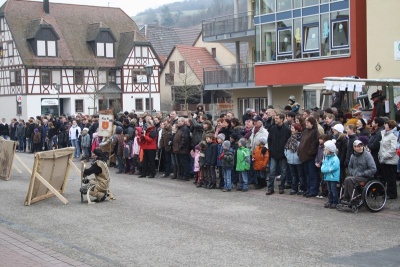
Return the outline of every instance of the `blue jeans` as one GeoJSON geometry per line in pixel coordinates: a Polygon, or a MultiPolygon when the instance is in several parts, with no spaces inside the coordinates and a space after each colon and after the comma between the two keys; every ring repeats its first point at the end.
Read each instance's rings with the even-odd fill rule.
{"type": "Polygon", "coordinates": [[[71,138],[71,143],[73,147],[75,147],[74,157],[76,158],[80,157],[81,152],[80,149],[79,144],[78,146],[78,141],[77,139],[73,139],[73,141],[71,138]]]}
{"type": "Polygon", "coordinates": [[[18,137],[18,142],[19,146],[18,144],[18,150],[21,151],[19,152],[24,151],[24,145],[25,137],[18,137]]]}
{"type": "Polygon", "coordinates": [[[124,172],[123,157],[122,155],[117,155],[118,167],[119,172],[124,172]]]}
{"type": "Polygon", "coordinates": [[[305,174],[307,186],[307,191],[309,195],[313,196],[317,196],[318,194],[318,182],[315,164],[315,160],[313,159],[310,160],[303,163],[305,174]]]}
{"type": "Polygon", "coordinates": [[[287,166],[287,162],[286,158],[276,159],[271,157],[270,160],[271,164],[270,169],[270,173],[268,185],[268,190],[274,190],[274,186],[276,171],[279,164],[280,173],[281,177],[281,182],[279,186],[279,188],[283,189],[284,187],[286,176],[287,166]]]}
{"type": "Polygon", "coordinates": [[[239,188],[242,189],[248,190],[248,178],[247,171],[238,171],[239,179],[239,188]]]}
{"type": "Polygon", "coordinates": [[[224,183],[224,188],[228,190],[231,190],[232,188],[231,174],[232,170],[230,169],[225,169],[224,167],[223,171],[224,183]]]}
{"type": "Polygon", "coordinates": [[[165,151],[164,156],[164,173],[166,176],[170,175],[171,171],[171,152],[169,151],[165,151]]]}
{"type": "Polygon", "coordinates": [[[31,139],[30,138],[26,138],[26,145],[25,152],[28,147],[30,153],[31,151],[32,153],[31,143],[31,139]]]}
{"type": "Polygon", "coordinates": [[[289,166],[290,172],[292,176],[292,190],[296,192],[298,192],[299,188],[299,182],[300,184],[300,190],[304,192],[307,190],[305,181],[303,164],[288,164],[289,166]]]}
{"type": "Polygon", "coordinates": [[[338,193],[337,186],[338,182],[330,181],[326,181],[327,185],[328,193],[329,191],[328,197],[329,203],[332,204],[338,204],[338,193]]]}

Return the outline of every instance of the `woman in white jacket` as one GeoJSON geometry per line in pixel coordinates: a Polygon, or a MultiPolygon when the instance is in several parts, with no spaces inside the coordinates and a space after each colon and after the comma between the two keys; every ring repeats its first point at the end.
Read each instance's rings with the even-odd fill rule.
{"type": "Polygon", "coordinates": [[[382,136],[382,140],[380,142],[380,148],[378,153],[378,157],[379,161],[382,165],[382,167],[384,174],[384,178],[387,185],[387,195],[388,199],[397,199],[397,187],[396,183],[397,171],[397,164],[400,157],[396,154],[397,142],[396,122],[392,120],[387,120],[384,125],[385,129],[381,132],[382,136]]]}
{"type": "Polygon", "coordinates": [[[77,124],[75,120],[72,122],[72,126],[70,127],[69,134],[69,138],[71,141],[72,146],[76,148],[75,149],[74,158],[79,158],[81,153],[80,146],[78,142],[79,141],[79,137],[81,133],[81,129],[80,128],[77,124]]]}

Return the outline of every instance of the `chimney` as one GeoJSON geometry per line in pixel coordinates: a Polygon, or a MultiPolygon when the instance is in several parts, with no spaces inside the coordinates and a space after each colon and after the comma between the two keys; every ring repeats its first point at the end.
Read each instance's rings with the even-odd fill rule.
{"type": "Polygon", "coordinates": [[[49,0],[43,0],[43,8],[45,13],[48,14],[50,13],[49,0]]]}

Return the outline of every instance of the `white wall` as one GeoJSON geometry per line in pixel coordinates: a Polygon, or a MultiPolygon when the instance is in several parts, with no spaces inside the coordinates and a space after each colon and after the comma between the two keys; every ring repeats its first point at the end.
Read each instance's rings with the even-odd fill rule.
{"type": "MultiPolygon", "coordinates": [[[[123,107],[124,111],[128,111],[135,110],[138,115],[146,110],[138,110],[135,104],[135,99],[142,99],[143,103],[143,109],[145,109],[145,99],[150,97],[148,93],[139,93],[141,94],[136,93],[132,94],[126,93],[123,96],[123,107]]],[[[154,106],[151,108],[157,110],[155,111],[160,111],[160,101],[161,101],[159,93],[152,93],[151,96],[152,97],[154,106]]]]}

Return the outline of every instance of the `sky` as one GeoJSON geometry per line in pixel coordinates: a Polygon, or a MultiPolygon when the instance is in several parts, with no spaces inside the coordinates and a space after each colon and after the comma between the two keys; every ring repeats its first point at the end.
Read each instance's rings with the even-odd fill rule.
{"type": "MultiPolygon", "coordinates": [[[[119,7],[124,11],[130,16],[134,16],[137,14],[150,8],[156,8],[168,3],[179,2],[183,0],[84,0],[86,1],[78,0],[50,0],[50,3],[57,3],[80,4],[98,6],[102,6],[119,7]]],[[[7,0],[0,0],[0,6],[4,4],[7,0]]]]}

